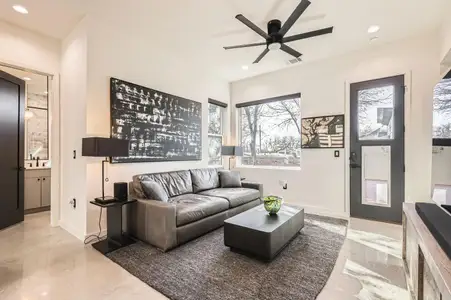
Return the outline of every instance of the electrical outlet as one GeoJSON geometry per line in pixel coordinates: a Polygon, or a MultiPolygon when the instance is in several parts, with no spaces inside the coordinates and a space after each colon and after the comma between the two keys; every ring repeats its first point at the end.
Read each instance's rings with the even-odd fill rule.
{"type": "Polygon", "coordinates": [[[279,180],[279,186],[280,184],[285,191],[287,188],[287,181],[285,180],[279,180]]]}
{"type": "Polygon", "coordinates": [[[74,208],[72,209],[76,209],[76,200],[74,197],[73,200],[72,200],[68,203],[72,205],[71,206],[74,208]]]}

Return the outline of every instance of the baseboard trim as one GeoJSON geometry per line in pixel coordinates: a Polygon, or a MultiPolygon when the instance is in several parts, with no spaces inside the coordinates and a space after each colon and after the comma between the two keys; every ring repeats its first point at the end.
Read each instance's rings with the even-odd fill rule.
{"type": "Polygon", "coordinates": [[[100,235],[98,231],[97,232],[93,232],[89,234],[87,234],[85,235],[85,239],[90,236],[97,235],[99,235],[101,237],[106,236],[107,232],[106,228],[105,230],[104,228],[100,233],[100,235]]]}
{"type": "Polygon", "coordinates": [[[84,239],[84,235],[76,230],[72,227],[65,223],[64,221],[60,220],[59,225],[60,227],[75,237],[81,241],[85,240],[84,239]]]}

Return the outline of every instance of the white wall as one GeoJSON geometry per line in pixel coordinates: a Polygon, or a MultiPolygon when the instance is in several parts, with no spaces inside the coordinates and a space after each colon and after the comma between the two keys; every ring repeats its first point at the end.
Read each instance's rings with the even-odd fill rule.
{"type": "Polygon", "coordinates": [[[61,107],[61,157],[62,177],[61,220],[59,225],[80,239],[84,239],[86,231],[86,212],[87,208],[86,195],[86,166],[84,158],[81,157],[81,140],[86,134],[87,65],[88,59],[87,55],[88,45],[86,26],[86,21],[82,20],[67,37],[63,40],[62,47],[61,72],[61,96],[62,100],[61,107]],[[74,197],[77,201],[77,206],[75,210],[69,203],[74,197]],[[77,153],[77,158],[73,159],[73,152],[75,149],[77,153]]]}
{"type": "MultiPolygon", "coordinates": [[[[447,66],[451,67],[451,18],[447,15],[446,15],[443,20],[440,31],[440,61],[444,64],[449,65],[447,66]]],[[[448,0],[447,5],[447,11],[449,12],[451,9],[451,4],[448,0]]]]}
{"type": "MultiPolygon", "coordinates": [[[[357,52],[317,62],[307,63],[288,69],[231,83],[231,96],[232,106],[237,103],[301,92],[301,109],[303,117],[345,113],[347,134],[345,141],[349,141],[349,121],[348,117],[349,105],[349,83],[403,74],[405,74],[408,91],[406,97],[406,135],[405,139],[406,151],[406,200],[412,202],[430,200],[431,167],[432,89],[440,77],[438,35],[432,32],[430,35],[386,45],[375,47],[371,50],[357,52]]],[[[278,180],[283,179],[288,181],[288,190],[284,195],[288,202],[297,203],[305,207],[309,211],[340,216],[349,216],[348,177],[348,149],[342,150],[340,158],[334,158],[334,150],[302,150],[301,170],[286,170],[239,168],[243,176],[252,181],[258,181],[264,184],[266,193],[281,193],[278,180]]]]}
{"type": "MultiPolygon", "coordinates": [[[[193,57],[192,53],[184,54],[182,48],[172,48],[157,38],[149,38],[151,32],[147,29],[137,27],[132,31],[124,28],[123,24],[110,15],[103,13],[95,14],[89,15],[88,46],[88,86],[86,130],[85,135],[90,136],[103,136],[108,137],[110,133],[110,96],[109,83],[110,77],[114,77],[200,102],[203,106],[202,134],[203,142],[203,160],[192,162],[139,163],[127,164],[107,165],[107,175],[110,181],[106,185],[106,194],[113,195],[113,182],[127,182],[131,181],[132,176],[137,174],[206,167],[208,163],[208,117],[207,102],[209,97],[228,103],[229,99],[229,87],[228,82],[217,78],[215,74],[209,71],[209,66],[202,63],[201,57],[193,57]]],[[[88,201],[101,194],[101,159],[84,158],[87,165],[86,172],[86,200],[88,201]]],[[[87,224],[87,233],[97,232],[98,209],[90,204],[87,209],[88,213],[87,224]]]]}
{"type": "Polygon", "coordinates": [[[60,43],[58,40],[35,33],[29,31],[2,21],[0,21],[0,60],[5,63],[32,69],[56,75],[59,73],[60,49],[60,43]]]}
{"type": "Polygon", "coordinates": [[[59,105],[60,101],[59,86],[60,56],[60,43],[58,40],[35,33],[7,23],[0,21],[0,62],[19,67],[42,72],[54,75],[51,85],[50,94],[50,110],[52,114],[50,118],[52,165],[52,171],[51,204],[52,208],[51,219],[51,224],[56,227],[59,222],[59,208],[60,192],[58,180],[54,180],[60,177],[59,158],[59,139],[60,131],[59,105]]]}

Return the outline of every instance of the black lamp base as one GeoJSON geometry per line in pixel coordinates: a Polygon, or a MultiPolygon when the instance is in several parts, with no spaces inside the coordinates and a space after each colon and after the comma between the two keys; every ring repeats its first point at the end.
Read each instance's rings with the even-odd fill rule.
{"type": "Polygon", "coordinates": [[[108,196],[104,196],[106,197],[101,197],[95,198],[95,201],[101,204],[106,204],[116,202],[118,201],[118,199],[114,197],[108,196]]]}

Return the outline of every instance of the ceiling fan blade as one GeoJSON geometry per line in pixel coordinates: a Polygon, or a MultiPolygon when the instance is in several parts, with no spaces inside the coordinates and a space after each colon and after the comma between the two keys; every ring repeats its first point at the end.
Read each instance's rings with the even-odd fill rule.
{"type": "Polygon", "coordinates": [[[262,59],[269,51],[269,50],[267,47],[260,55],[253,63],[254,64],[259,63],[262,59]]]}
{"type": "Polygon", "coordinates": [[[302,54],[290,47],[286,45],[282,44],[280,49],[285,52],[297,58],[301,57],[302,55],[302,54]]]}
{"type": "Polygon", "coordinates": [[[267,39],[269,38],[269,35],[264,31],[260,28],[245,17],[242,15],[240,14],[236,16],[236,18],[252,30],[264,38],[267,39]]]}
{"type": "Polygon", "coordinates": [[[329,28],[324,28],[322,29],[309,32],[295,35],[284,38],[283,39],[283,43],[285,43],[303,39],[305,39],[322,35],[332,33],[334,27],[327,27],[329,28]]]}
{"type": "Polygon", "coordinates": [[[262,46],[267,44],[266,42],[262,42],[263,43],[242,44],[244,45],[228,46],[223,48],[226,50],[236,49],[243,48],[259,46],[262,46]]]}
{"type": "Polygon", "coordinates": [[[279,32],[283,37],[290,29],[304,12],[308,7],[311,3],[309,0],[302,0],[301,2],[296,8],[287,20],[283,25],[279,32]]]}

